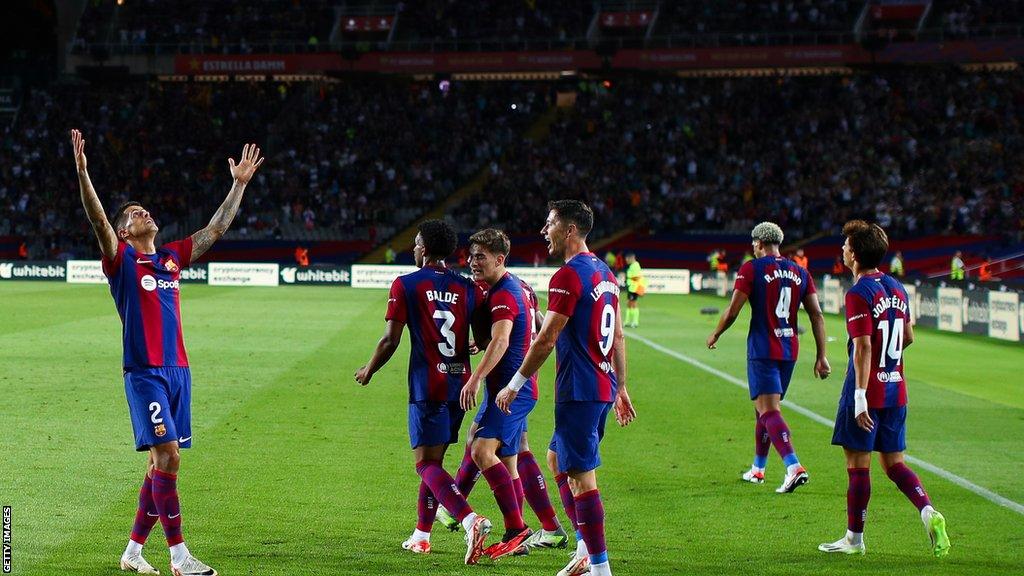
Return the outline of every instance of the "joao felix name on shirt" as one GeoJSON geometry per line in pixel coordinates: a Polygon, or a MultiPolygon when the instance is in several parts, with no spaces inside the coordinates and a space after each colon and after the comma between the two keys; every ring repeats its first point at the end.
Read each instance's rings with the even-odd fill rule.
{"type": "Polygon", "coordinates": [[[910,309],[906,290],[900,282],[892,277],[879,272],[862,276],[851,288],[846,295],[845,302],[847,324],[849,363],[840,402],[840,406],[851,406],[855,403],[853,392],[856,386],[856,377],[854,369],[853,339],[864,336],[871,336],[871,368],[866,395],[869,408],[883,408],[903,406],[907,404],[907,393],[902,359],[905,327],[911,323],[910,309]]]}

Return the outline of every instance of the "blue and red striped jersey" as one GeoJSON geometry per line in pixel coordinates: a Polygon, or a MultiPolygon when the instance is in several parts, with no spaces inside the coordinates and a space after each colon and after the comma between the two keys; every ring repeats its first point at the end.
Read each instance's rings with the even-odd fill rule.
{"type": "MultiPolygon", "coordinates": [[[[509,339],[509,347],[498,363],[486,378],[487,386],[492,398],[513,378],[526,356],[533,338],[537,303],[532,290],[516,276],[506,272],[487,292],[487,307],[490,312],[491,323],[509,319],[512,323],[512,329],[509,339]]],[[[520,393],[533,399],[538,399],[537,377],[535,373],[522,388],[520,393]]]]}
{"type": "Polygon", "coordinates": [[[862,276],[847,293],[845,299],[845,310],[847,323],[849,363],[839,406],[853,406],[856,381],[853,339],[862,336],[871,336],[871,371],[868,378],[867,399],[869,408],[899,407],[907,404],[907,393],[902,358],[905,327],[911,320],[908,296],[902,284],[894,278],[879,272],[862,276]]]}
{"type": "Polygon", "coordinates": [[[399,277],[392,284],[385,318],[407,324],[411,340],[408,380],[410,402],[431,401],[437,402],[457,400],[462,387],[471,375],[469,347],[470,329],[480,312],[484,299],[482,290],[470,280],[442,266],[425,266],[419,270],[399,277]]]}
{"type": "Polygon", "coordinates": [[[613,350],[620,289],[615,277],[605,263],[590,252],[576,255],[561,267],[550,280],[548,311],[565,315],[570,318],[556,341],[557,362],[556,377],[556,402],[581,401],[613,401],[616,395],[617,381],[611,360],[613,350]]]}
{"type": "Polygon", "coordinates": [[[190,265],[192,251],[192,238],[188,238],[163,245],[153,254],[142,254],[125,242],[119,242],[114,259],[102,258],[102,266],[123,325],[123,365],[125,369],[148,367],[188,367],[188,361],[183,339],[179,296],[180,270],[190,265]]]}
{"type": "Polygon", "coordinates": [[[816,293],[814,282],[807,270],[782,256],[766,256],[743,263],[737,274],[734,288],[748,295],[751,311],[751,317],[747,342],[749,359],[762,359],[796,361],[799,353],[798,316],[800,305],[806,295],[816,293]]]}

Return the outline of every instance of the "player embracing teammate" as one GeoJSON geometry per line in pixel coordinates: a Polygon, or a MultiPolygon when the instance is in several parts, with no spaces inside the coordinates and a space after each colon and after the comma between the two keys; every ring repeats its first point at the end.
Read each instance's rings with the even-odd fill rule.
{"type": "Polygon", "coordinates": [[[605,541],[603,504],[597,483],[596,470],[601,464],[598,448],[604,433],[606,417],[614,405],[617,422],[624,427],[637,416],[626,389],[626,354],[619,305],[619,287],[615,277],[605,263],[588,250],[586,238],[593,225],[593,213],[587,205],[577,200],[561,200],[549,203],[549,213],[542,231],[551,256],[563,260],[564,264],[550,280],[548,310],[540,331],[515,374],[496,397],[496,404],[509,415],[520,392],[540,368],[557,345],[555,429],[548,453],[549,465],[555,473],[565,510],[577,531],[577,552],[558,576],[577,576],[588,572],[594,576],[611,575],[605,541]]]}

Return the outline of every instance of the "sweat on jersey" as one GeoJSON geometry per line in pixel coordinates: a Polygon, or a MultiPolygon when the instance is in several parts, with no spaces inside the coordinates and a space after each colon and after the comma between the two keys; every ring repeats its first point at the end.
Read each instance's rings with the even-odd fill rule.
{"type": "Polygon", "coordinates": [[[470,327],[478,318],[484,299],[482,290],[470,280],[442,266],[426,266],[416,271],[396,278],[391,287],[385,319],[401,322],[407,325],[411,339],[410,359],[408,372],[409,402],[429,401],[438,402],[458,400],[460,391],[471,375],[469,344],[470,327]]]}
{"type": "Polygon", "coordinates": [[[907,393],[902,359],[905,327],[911,320],[908,296],[902,284],[893,277],[880,272],[862,276],[847,293],[845,299],[845,311],[847,324],[849,361],[839,406],[853,406],[856,377],[854,362],[854,339],[863,336],[871,336],[871,368],[866,395],[869,409],[899,407],[907,404],[907,393]]]}
{"type": "Polygon", "coordinates": [[[114,259],[102,257],[102,267],[123,326],[123,366],[126,370],[145,367],[188,367],[188,361],[182,333],[179,292],[181,269],[190,266],[192,251],[192,238],[187,238],[163,245],[153,254],[143,254],[124,242],[119,242],[114,259]]]}
{"type": "Polygon", "coordinates": [[[613,402],[616,394],[617,380],[611,359],[613,350],[620,288],[615,277],[604,262],[590,252],[577,254],[562,266],[550,280],[548,310],[570,317],[556,341],[557,362],[556,375],[556,402],[581,401],[613,402]]]}
{"type": "Polygon", "coordinates": [[[743,263],[735,279],[734,289],[747,294],[751,308],[751,317],[748,335],[748,360],[761,359],[791,361],[797,360],[799,349],[797,318],[800,305],[806,295],[816,293],[814,282],[808,271],[782,256],[766,256],[743,263]]]}

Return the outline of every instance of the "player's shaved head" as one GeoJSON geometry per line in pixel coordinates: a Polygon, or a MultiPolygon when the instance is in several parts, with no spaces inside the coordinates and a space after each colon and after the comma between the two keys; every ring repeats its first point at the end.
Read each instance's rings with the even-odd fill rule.
{"type": "Polygon", "coordinates": [[[842,233],[846,238],[859,266],[863,269],[870,269],[878,267],[888,249],[888,237],[882,228],[876,224],[867,222],[863,220],[853,220],[846,223],[843,228],[842,233]]]}
{"type": "Polygon", "coordinates": [[[113,226],[116,232],[127,226],[129,218],[129,209],[133,207],[142,207],[141,203],[134,201],[127,201],[118,208],[113,219],[113,226]]]}
{"type": "Polygon", "coordinates": [[[458,241],[458,237],[453,227],[445,221],[434,219],[425,221],[419,224],[418,229],[420,236],[422,237],[424,249],[427,255],[437,258],[445,259],[452,255],[457,247],[458,241]]]}
{"type": "Polygon", "coordinates": [[[752,240],[757,240],[767,245],[773,245],[777,246],[781,244],[784,238],[783,230],[776,223],[766,221],[758,224],[754,227],[751,233],[752,240]]]}
{"type": "Polygon", "coordinates": [[[492,254],[499,255],[508,256],[511,247],[509,238],[503,231],[492,228],[488,228],[477,232],[472,235],[469,240],[471,245],[478,245],[492,254]]]}
{"type": "Polygon", "coordinates": [[[559,219],[564,221],[568,224],[575,224],[579,233],[580,237],[585,238],[593,228],[594,216],[592,209],[586,204],[579,200],[558,200],[549,202],[547,209],[555,211],[559,219]]]}

